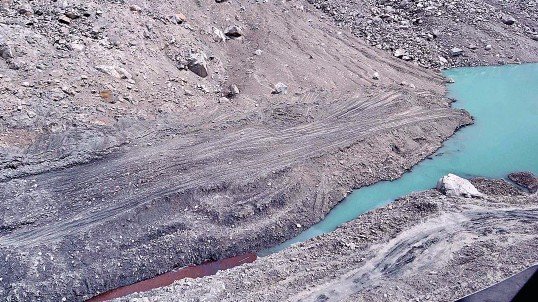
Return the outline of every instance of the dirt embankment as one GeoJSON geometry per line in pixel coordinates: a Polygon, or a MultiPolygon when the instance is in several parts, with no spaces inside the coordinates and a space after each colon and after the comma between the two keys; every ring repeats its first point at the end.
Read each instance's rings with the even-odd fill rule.
{"type": "Polygon", "coordinates": [[[187,279],[178,282],[171,286],[142,294],[134,294],[119,300],[120,301],[188,301],[453,301],[499,281],[536,263],[538,256],[538,196],[526,193],[501,180],[477,179],[473,182],[479,190],[488,195],[483,199],[444,196],[435,190],[416,193],[402,198],[387,206],[365,214],[334,231],[246,265],[220,272],[215,276],[193,280],[187,279]]]}
{"type": "MultiPolygon", "coordinates": [[[[15,301],[40,300],[81,300],[107,290],[139,281],[184,265],[258,250],[288,239],[319,220],[353,188],[396,177],[436,150],[456,129],[472,121],[466,113],[449,108],[441,75],[374,48],[346,30],[341,30],[310,4],[299,1],[280,3],[193,1],[67,1],[44,3],[0,1],[0,200],[0,298],[15,301]]],[[[504,29],[516,33],[518,26],[504,29]]]]}

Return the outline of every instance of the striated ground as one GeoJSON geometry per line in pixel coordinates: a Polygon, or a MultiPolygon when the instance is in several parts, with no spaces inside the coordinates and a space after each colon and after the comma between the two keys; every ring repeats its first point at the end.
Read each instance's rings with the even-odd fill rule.
{"type": "Polygon", "coordinates": [[[402,198],[392,204],[363,215],[333,232],[294,246],[281,252],[259,259],[254,263],[219,272],[216,276],[178,281],[174,285],[142,294],[134,294],[117,301],[453,301],[499,281],[536,263],[538,256],[538,196],[526,194],[504,181],[478,179],[473,181],[479,190],[488,194],[484,199],[456,197],[447,197],[434,190],[417,193],[402,198]]]}
{"type": "MultiPolygon", "coordinates": [[[[105,0],[49,2],[1,0],[0,13],[0,300],[17,301],[80,301],[107,290],[145,279],[176,267],[262,249],[288,239],[319,220],[352,189],[386,179],[394,179],[434,151],[460,127],[472,122],[467,113],[451,109],[449,101],[444,98],[444,79],[436,72],[393,56],[392,52],[374,48],[354,30],[340,29],[315,6],[303,1],[276,2],[232,1],[220,3],[208,0],[179,1],[105,0]],[[239,37],[222,36],[229,26],[239,27],[239,37]],[[287,93],[274,93],[278,82],[287,85],[287,93]],[[208,75],[192,72],[202,64],[208,75]],[[202,63],[193,68],[193,57],[201,58],[202,63]]],[[[518,49],[522,61],[536,60],[536,41],[520,32],[533,24],[534,5],[509,7],[519,19],[515,26],[499,25],[499,33],[527,43],[518,49]]],[[[497,40],[498,32],[483,31],[479,35],[497,40]]],[[[366,13],[377,3],[363,2],[369,6],[356,6],[366,13]]],[[[412,27],[411,34],[421,32],[420,27],[412,27]]],[[[501,39],[496,46],[513,41],[501,39]]]]}

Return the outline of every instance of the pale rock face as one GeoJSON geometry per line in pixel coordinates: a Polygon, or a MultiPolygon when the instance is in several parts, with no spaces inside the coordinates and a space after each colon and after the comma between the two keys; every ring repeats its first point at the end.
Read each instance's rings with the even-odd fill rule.
{"type": "Polygon", "coordinates": [[[447,196],[454,197],[461,197],[459,196],[468,197],[475,197],[480,198],[484,197],[484,194],[480,193],[469,181],[456,175],[452,174],[448,174],[440,179],[437,184],[437,189],[447,196]]]}

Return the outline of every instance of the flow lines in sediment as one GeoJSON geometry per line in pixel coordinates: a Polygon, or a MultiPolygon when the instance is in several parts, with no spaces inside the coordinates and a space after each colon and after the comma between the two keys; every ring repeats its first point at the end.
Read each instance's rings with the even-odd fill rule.
{"type": "Polygon", "coordinates": [[[213,135],[186,136],[175,138],[162,145],[138,149],[117,157],[32,177],[36,187],[57,199],[59,204],[69,205],[75,201],[93,200],[98,206],[76,208],[69,216],[29,228],[22,228],[0,237],[0,246],[30,246],[56,240],[68,235],[80,234],[95,225],[112,219],[146,203],[189,190],[212,187],[224,183],[243,183],[262,178],[274,171],[293,166],[353,144],[360,140],[378,132],[424,122],[454,118],[458,113],[449,109],[439,109],[435,110],[403,106],[398,93],[385,93],[366,100],[343,101],[335,102],[325,114],[311,122],[283,129],[253,126],[230,132],[213,135]]]}

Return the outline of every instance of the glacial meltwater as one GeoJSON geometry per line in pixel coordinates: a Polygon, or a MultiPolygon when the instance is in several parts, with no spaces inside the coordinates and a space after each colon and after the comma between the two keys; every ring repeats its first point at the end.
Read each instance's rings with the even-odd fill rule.
{"type": "Polygon", "coordinates": [[[517,65],[452,69],[445,72],[445,76],[454,79],[455,83],[449,85],[449,96],[457,101],[452,105],[456,108],[464,108],[476,119],[474,124],[459,131],[451,138],[428,160],[423,161],[397,180],[381,182],[354,191],[328,214],[322,221],[306,230],[296,237],[270,249],[262,251],[259,255],[264,256],[281,250],[291,245],[334,230],[340,225],[357,217],[361,214],[387,204],[401,196],[435,187],[437,180],[446,174],[451,173],[468,178],[480,176],[491,178],[505,178],[510,172],[521,171],[530,171],[538,175],[538,64],[517,65]]]}

